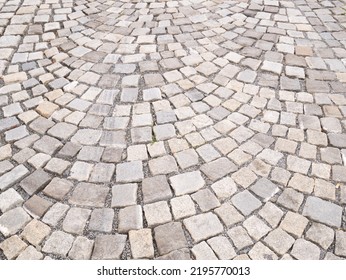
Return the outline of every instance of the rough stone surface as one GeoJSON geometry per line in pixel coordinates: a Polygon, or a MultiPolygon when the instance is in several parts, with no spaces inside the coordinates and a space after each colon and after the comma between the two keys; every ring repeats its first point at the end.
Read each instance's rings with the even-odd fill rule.
{"type": "Polygon", "coordinates": [[[93,250],[92,257],[93,260],[109,260],[120,259],[120,257],[125,247],[127,237],[124,235],[118,234],[114,234],[116,235],[100,235],[96,237],[93,250]]]}
{"type": "Polygon", "coordinates": [[[303,210],[303,215],[308,217],[321,223],[336,227],[340,227],[341,223],[342,215],[342,207],[327,201],[321,199],[316,197],[309,197],[307,200],[303,210]]]}
{"type": "Polygon", "coordinates": [[[195,242],[198,242],[214,236],[222,232],[223,231],[223,227],[216,215],[211,213],[205,213],[207,214],[202,214],[192,217],[188,218],[184,220],[184,224],[187,229],[195,242]]]}
{"type": "Polygon", "coordinates": [[[102,0],[74,1],[40,0],[2,1],[0,7],[0,241],[6,243],[6,250],[0,250],[0,259],[219,259],[345,259],[344,246],[346,184],[346,33],[344,1],[262,1],[252,0],[216,1],[106,1],[102,0]],[[176,244],[183,244],[180,224],[188,245],[174,247],[175,233],[179,238],[176,244]],[[175,225],[170,233],[168,225],[175,225]]]}

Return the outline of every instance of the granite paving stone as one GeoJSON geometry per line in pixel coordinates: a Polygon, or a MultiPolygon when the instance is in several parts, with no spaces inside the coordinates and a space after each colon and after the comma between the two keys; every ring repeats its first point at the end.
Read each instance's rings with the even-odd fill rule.
{"type": "Polygon", "coordinates": [[[154,229],[155,236],[155,240],[158,247],[159,253],[163,255],[179,249],[187,247],[187,241],[184,234],[182,226],[182,224],[178,222],[172,222],[174,223],[170,223],[158,226],[154,229]]]}
{"type": "Polygon", "coordinates": [[[17,235],[14,235],[4,241],[0,243],[0,248],[3,252],[7,259],[12,260],[16,258],[27,246],[27,244],[20,239],[17,235]]]}
{"type": "Polygon", "coordinates": [[[149,229],[143,229],[135,231],[130,231],[129,236],[129,240],[131,245],[131,249],[132,257],[135,259],[148,258],[152,258],[154,255],[154,250],[152,237],[151,230],[149,229]]]}
{"type": "Polygon", "coordinates": [[[346,184],[346,59],[344,1],[273,1],[269,0],[199,1],[74,1],[41,0],[3,1],[0,5],[0,238],[0,259],[71,259],[75,260],[98,259],[266,259],[345,259],[344,232],[346,184]]]}
{"type": "Polygon", "coordinates": [[[109,188],[105,186],[93,184],[91,183],[79,183],[74,190],[71,197],[69,198],[69,202],[76,205],[85,206],[102,207],[104,204],[107,196],[109,192],[109,188]]]}
{"type": "Polygon", "coordinates": [[[303,211],[303,215],[308,217],[321,223],[336,227],[340,227],[341,223],[342,215],[342,207],[339,206],[331,202],[312,196],[310,196],[307,200],[304,207],[303,211]]]}
{"type": "Polygon", "coordinates": [[[47,240],[44,245],[42,249],[43,253],[49,253],[58,255],[63,257],[67,255],[68,251],[70,250],[72,246],[74,241],[74,237],[70,234],[66,233],[62,231],[56,231],[52,233],[52,234],[47,240]]]}
{"type": "Polygon", "coordinates": [[[197,215],[186,219],[183,222],[183,223],[192,237],[195,242],[198,242],[214,236],[222,232],[223,231],[223,227],[216,215],[210,212],[206,213],[197,215]]]}
{"type": "Polygon", "coordinates": [[[120,259],[120,257],[125,247],[126,242],[127,238],[126,235],[118,234],[114,234],[116,235],[98,235],[95,240],[94,246],[91,259],[96,260],[109,260],[120,259]]]}
{"type": "Polygon", "coordinates": [[[23,229],[26,224],[30,222],[31,219],[29,215],[21,207],[17,207],[13,209],[6,212],[0,216],[0,232],[6,237],[12,235],[16,233],[20,230],[23,229]]]}
{"type": "Polygon", "coordinates": [[[91,255],[93,249],[94,241],[82,236],[78,236],[74,241],[72,247],[67,256],[73,260],[86,260],[90,259],[91,255]]]}

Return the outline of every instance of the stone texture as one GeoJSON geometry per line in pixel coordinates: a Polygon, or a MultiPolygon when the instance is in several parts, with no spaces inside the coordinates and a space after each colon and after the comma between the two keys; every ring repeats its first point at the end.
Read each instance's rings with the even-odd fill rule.
{"type": "Polygon", "coordinates": [[[116,235],[98,235],[95,240],[94,247],[92,254],[92,259],[95,260],[115,260],[120,259],[120,257],[125,247],[127,237],[124,235],[118,234],[114,234],[116,235]]]}
{"type": "Polygon", "coordinates": [[[154,250],[151,231],[150,229],[141,229],[139,230],[133,230],[129,232],[129,241],[130,241],[132,257],[135,259],[146,259],[153,258],[154,256],[154,250]]]}
{"type": "Polygon", "coordinates": [[[52,233],[52,234],[47,240],[44,245],[42,249],[43,252],[58,255],[63,257],[67,255],[68,251],[70,250],[72,246],[74,241],[74,237],[70,234],[60,231],[56,231],[52,233]]]}
{"type": "Polygon", "coordinates": [[[188,218],[183,221],[184,225],[185,226],[195,242],[198,242],[207,239],[216,235],[222,232],[223,231],[223,227],[216,215],[211,213],[205,213],[207,214],[202,214],[192,217],[188,218]]]}
{"type": "Polygon", "coordinates": [[[69,200],[70,203],[82,206],[87,206],[100,207],[104,206],[105,201],[107,196],[109,192],[109,188],[101,185],[99,185],[88,183],[79,183],[74,190],[70,199],[69,200]]]}
{"type": "Polygon", "coordinates": [[[116,181],[119,182],[123,183],[132,182],[137,182],[144,178],[143,170],[142,169],[142,165],[141,161],[135,161],[131,162],[123,163],[117,165],[116,168],[116,181]]]}
{"type": "Polygon", "coordinates": [[[291,255],[299,260],[316,260],[320,259],[320,249],[314,244],[310,242],[303,239],[298,239],[294,244],[291,253],[291,255]]]}
{"type": "Polygon", "coordinates": [[[205,182],[201,175],[202,174],[198,171],[192,171],[194,172],[190,172],[173,176],[169,178],[172,187],[174,191],[175,195],[179,196],[180,195],[192,193],[200,189],[204,186],[205,182]]]}
{"type": "Polygon", "coordinates": [[[31,220],[29,215],[20,207],[17,207],[13,209],[8,211],[0,216],[0,232],[6,237],[12,235],[16,233],[20,230],[23,229],[26,224],[31,220]]]}
{"type": "Polygon", "coordinates": [[[160,254],[163,255],[182,248],[187,247],[187,243],[182,227],[181,223],[175,222],[174,223],[170,223],[162,225],[159,226],[154,229],[155,236],[155,240],[160,254]]]}
{"type": "Polygon", "coordinates": [[[4,245],[0,258],[9,259],[192,259],[342,259],[346,257],[344,251],[344,208],[346,201],[346,119],[346,101],[345,18],[342,4],[337,1],[200,1],[131,1],[100,1],[87,2],[26,0],[1,2],[0,35],[0,238],[4,245]],[[182,238],[176,242],[185,246],[174,248],[174,233],[182,238]],[[201,223],[201,228],[184,225],[195,220],[201,223]],[[184,235],[175,225],[170,233],[169,226],[180,224],[184,235]],[[154,232],[162,229],[159,237],[154,232]]]}
{"type": "Polygon", "coordinates": [[[167,177],[163,175],[159,175],[157,176],[143,179],[142,184],[143,199],[144,203],[150,203],[162,200],[166,200],[172,197],[172,193],[170,187],[166,178],[167,177]]]}
{"type": "Polygon", "coordinates": [[[148,226],[152,227],[161,224],[169,222],[173,219],[172,218],[169,207],[167,203],[168,202],[160,201],[162,202],[157,202],[150,204],[145,204],[143,208],[146,220],[147,220],[148,226]]]}
{"type": "Polygon", "coordinates": [[[321,199],[316,197],[308,197],[303,210],[303,215],[308,217],[318,222],[326,224],[331,226],[338,227],[341,225],[342,211],[342,207],[330,202],[321,199]]]}
{"type": "Polygon", "coordinates": [[[89,260],[93,249],[94,241],[87,238],[86,237],[78,236],[74,241],[73,245],[68,254],[69,257],[73,260],[89,260]]]}

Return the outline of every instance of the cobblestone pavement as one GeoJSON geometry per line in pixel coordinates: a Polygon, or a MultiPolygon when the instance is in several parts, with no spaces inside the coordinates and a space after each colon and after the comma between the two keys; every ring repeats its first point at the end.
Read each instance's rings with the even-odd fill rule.
{"type": "Polygon", "coordinates": [[[346,30],[345,1],[199,0],[166,1],[48,0],[0,0],[0,259],[243,259],[346,259],[346,30]]]}

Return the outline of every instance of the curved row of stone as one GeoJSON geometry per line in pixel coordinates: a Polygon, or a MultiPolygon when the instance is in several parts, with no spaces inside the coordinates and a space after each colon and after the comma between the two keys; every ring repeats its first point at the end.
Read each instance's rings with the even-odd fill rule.
{"type": "Polygon", "coordinates": [[[7,259],[41,259],[45,258],[96,259],[161,258],[172,259],[263,259],[294,258],[299,259],[342,258],[346,256],[345,210],[346,196],[345,77],[346,67],[344,2],[334,1],[93,1],[26,0],[21,3],[9,2],[0,3],[0,71],[3,83],[0,89],[0,212],[0,248],[7,259]]]}

